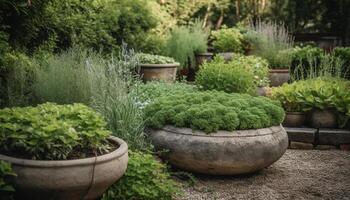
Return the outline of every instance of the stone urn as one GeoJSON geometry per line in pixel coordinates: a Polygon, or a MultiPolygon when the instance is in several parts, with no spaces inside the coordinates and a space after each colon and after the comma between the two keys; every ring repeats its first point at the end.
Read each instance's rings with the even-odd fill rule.
{"type": "Polygon", "coordinates": [[[309,118],[309,123],[311,127],[316,128],[337,128],[338,125],[337,120],[337,113],[335,110],[331,109],[326,109],[322,110],[318,109],[314,109],[310,111],[309,118]]]}
{"type": "Polygon", "coordinates": [[[204,62],[208,62],[212,61],[214,54],[212,53],[209,52],[205,53],[199,53],[195,54],[196,62],[196,69],[197,71],[200,67],[200,64],[201,66],[204,62]]]}
{"type": "Polygon", "coordinates": [[[301,127],[305,125],[306,116],[305,113],[301,112],[286,112],[286,114],[283,122],[283,126],[288,127],[301,127]]]}
{"type": "Polygon", "coordinates": [[[142,76],[142,80],[146,82],[147,81],[155,81],[153,80],[168,82],[173,82],[176,80],[176,76],[177,68],[181,65],[178,63],[175,63],[171,64],[140,64],[140,75],[142,76]]]}
{"type": "Polygon", "coordinates": [[[288,69],[270,69],[269,72],[270,86],[275,87],[277,87],[283,85],[283,83],[287,83],[290,79],[290,70],[288,69]]]}
{"type": "Polygon", "coordinates": [[[288,137],[286,132],[282,126],[275,126],[267,128],[247,130],[227,131],[220,131],[211,134],[207,134],[201,131],[194,131],[189,128],[177,128],[173,126],[166,126],[161,129],[153,130],[149,133],[152,142],[157,150],[169,150],[164,154],[164,158],[168,160],[173,165],[181,169],[197,173],[216,175],[233,175],[251,173],[258,171],[269,166],[280,158],[285,152],[288,146],[288,137]]]}
{"type": "Polygon", "coordinates": [[[16,191],[16,199],[47,200],[93,200],[99,197],[115,182],[125,173],[128,161],[128,148],[126,143],[121,139],[114,137],[109,137],[109,141],[119,146],[117,149],[107,154],[95,157],[72,160],[55,160],[51,161],[41,160],[30,160],[11,157],[0,154],[0,159],[11,163],[14,172],[18,176],[10,180],[16,191]]]}

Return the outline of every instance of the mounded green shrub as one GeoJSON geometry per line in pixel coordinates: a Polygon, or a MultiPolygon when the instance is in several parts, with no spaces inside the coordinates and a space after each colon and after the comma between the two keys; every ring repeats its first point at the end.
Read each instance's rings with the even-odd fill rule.
{"type": "Polygon", "coordinates": [[[240,29],[223,27],[223,28],[212,32],[213,46],[217,52],[228,52],[243,53],[243,46],[242,42],[243,40],[243,36],[240,32],[239,30],[240,29]]]}
{"type": "Polygon", "coordinates": [[[106,191],[102,199],[103,200],[171,200],[174,195],[178,192],[178,185],[171,179],[169,174],[166,170],[166,166],[158,161],[150,154],[138,152],[129,152],[129,159],[127,171],[123,177],[106,191]]]}
{"type": "Polygon", "coordinates": [[[146,125],[152,128],[161,128],[166,125],[174,125],[178,127],[188,127],[193,129],[202,130],[208,133],[214,132],[218,130],[224,130],[233,131],[231,130],[255,129],[267,127],[280,124],[284,117],[284,112],[278,103],[270,100],[264,97],[255,97],[245,94],[231,94],[215,91],[209,91],[205,92],[179,92],[175,94],[159,97],[157,101],[145,107],[145,114],[148,118],[146,125]]]}
{"type": "Polygon", "coordinates": [[[106,142],[106,138],[112,133],[106,129],[106,123],[100,115],[90,108],[82,104],[64,105],[58,105],[51,103],[46,103],[35,107],[22,107],[7,108],[0,110],[0,153],[12,156],[30,159],[49,160],[54,160],[78,158],[83,158],[92,155],[95,153],[100,154],[108,152],[111,146],[106,142]]]}
{"type": "Polygon", "coordinates": [[[141,64],[171,64],[175,63],[175,60],[173,58],[164,56],[148,54],[144,53],[137,53],[136,56],[141,64]]]}
{"type": "Polygon", "coordinates": [[[196,76],[196,83],[206,90],[218,90],[227,92],[246,93],[254,93],[255,91],[256,83],[254,83],[254,74],[252,70],[245,70],[245,68],[240,61],[233,61],[225,64],[224,58],[220,56],[216,56],[212,62],[204,63],[201,67],[196,76]]]}

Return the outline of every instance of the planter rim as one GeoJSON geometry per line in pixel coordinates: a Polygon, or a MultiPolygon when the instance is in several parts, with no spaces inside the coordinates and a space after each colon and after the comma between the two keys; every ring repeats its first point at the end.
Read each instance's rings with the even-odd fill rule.
{"type": "Polygon", "coordinates": [[[289,68],[278,68],[276,69],[269,69],[269,72],[272,73],[289,73],[290,72],[289,68]]]}
{"type": "Polygon", "coordinates": [[[252,137],[269,135],[274,134],[278,132],[277,130],[283,129],[282,125],[267,127],[268,128],[255,129],[239,130],[229,131],[219,130],[215,133],[206,134],[205,132],[197,130],[194,130],[190,128],[179,128],[174,126],[168,125],[167,125],[160,129],[170,133],[184,135],[194,136],[203,137],[219,137],[223,138],[244,137],[252,137]]]}
{"type": "Polygon", "coordinates": [[[109,161],[113,159],[121,157],[128,152],[128,147],[126,142],[119,138],[113,136],[109,136],[108,140],[119,145],[119,147],[115,150],[109,153],[95,157],[91,157],[87,158],[70,160],[34,160],[17,158],[8,156],[1,154],[0,155],[0,160],[4,160],[16,165],[31,167],[48,168],[68,167],[77,166],[81,166],[102,163],[109,161]]]}
{"type": "Polygon", "coordinates": [[[205,52],[203,53],[196,53],[195,56],[212,56],[215,54],[210,52],[205,52]]]}
{"type": "Polygon", "coordinates": [[[178,63],[162,64],[149,64],[145,63],[143,64],[139,64],[140,67],[155,68],[171,68],[178,67],[181,65],[178,63]]]}

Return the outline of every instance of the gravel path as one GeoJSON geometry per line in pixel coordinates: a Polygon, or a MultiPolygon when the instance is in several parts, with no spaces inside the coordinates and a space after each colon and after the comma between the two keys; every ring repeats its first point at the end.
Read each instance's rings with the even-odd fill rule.
{"type": "Polygon", "coordinates": [[[328,151],[306,150],[287,150],[283,157],[271,166],[257,173],[251,175],[226,177],[195,175],[198,180],[193,187],[187,186],[184,187],[184,194],[177,200],[220,200],[243,199],[251,199],[255,200],[262,199],[325,199],[350,200],[350,151],[342,151],[336,150],[328,151]]]}

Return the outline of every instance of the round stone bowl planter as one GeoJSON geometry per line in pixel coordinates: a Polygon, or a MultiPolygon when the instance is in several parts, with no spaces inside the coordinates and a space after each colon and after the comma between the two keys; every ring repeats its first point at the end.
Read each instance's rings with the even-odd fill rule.
{"type": "Polygon", "coordinates": [[[285,118],[283,122],[283,126],[288,127],[300,127],[304,125],[305,123],[306,117],[305,113],[301,112],[286,112],[285,118]]]}
{"type": "Polygon", "coordinates": [[[282,85],[290,80],[290,73],[289,69],[270,69],[269,72],[270,86],[277,87],[282,85]]]}
{"type": "Polygon", "coordinates": [[[179,63],[175,63],[171,64],[140,64],[140,73],[142,76],[143,81],[153,81],[153,80],[169,82],[174,82],[176,79],[176,73],[178,66],[179,68],[179,63]]]}
{"type": "Polygon", "coordinates": [[[150,138],[155,147],[159,150],[165,149],[170,150],[164,156],[171,164],[181,169],[193,172],[206,174],[219,175],[231,175],[251,173],[258,171],[270,165],[279,159],[285,152],[288,146],[288,139],[287,134],[282,126],[276,126],[260,129],[230,131],[219,131],[210,135],[200,131],[193,131],[188,128],[178,128],[171,126],[166,126],[162,129],[150,131],[150,138]]]}
{"type": "Polygon", "coordinates": [[[109,141],[119,145],[119,148],[114,151],[107,154],[95,157],[73,160],[57,160],[52,161],[34,160],[22,159],[6,156],[0,154],[0,159],[8,162],[12,164],[13,171],[18,175],[11,180],[16,190],[16,198],[21,199],[41,200],[45,199],[54,200],[91,200],[96,199],[104,193],[106,189],[120,178],[126,171],[128,159],[128,148],[126,143],[121,139],[114,137],[110,137],[109,141]]]}

